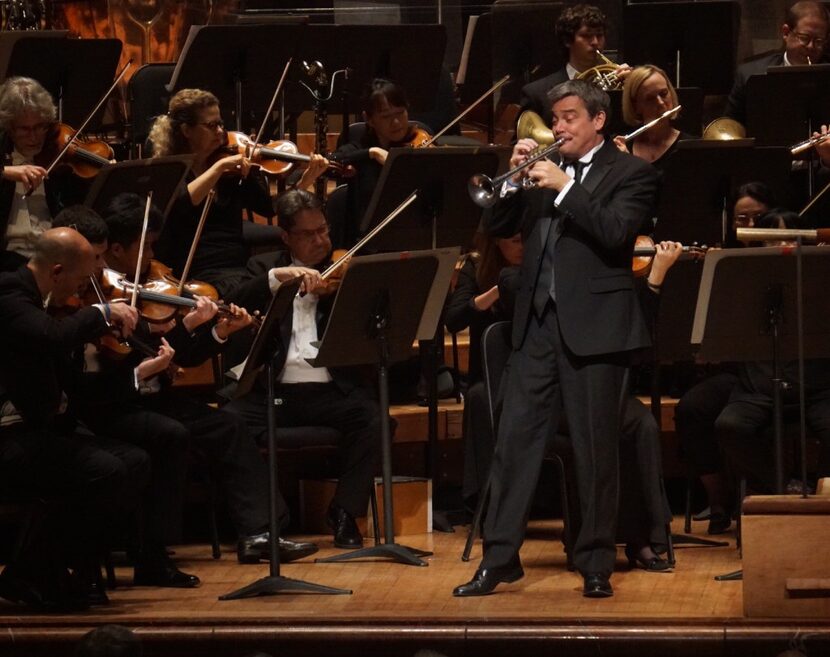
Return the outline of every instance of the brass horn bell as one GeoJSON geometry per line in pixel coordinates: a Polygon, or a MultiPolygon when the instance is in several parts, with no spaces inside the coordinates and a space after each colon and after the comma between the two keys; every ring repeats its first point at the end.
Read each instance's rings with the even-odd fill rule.
{"type": "Polygon", "coordinates": [[[542,118],[536,113],[532,111],[525,111],[520,115],[517,125],[517,139],[530,138],[534,140],[540,145],[546,146],[556,141],[553,131],[549,126],[546,126],[542,118]]]}

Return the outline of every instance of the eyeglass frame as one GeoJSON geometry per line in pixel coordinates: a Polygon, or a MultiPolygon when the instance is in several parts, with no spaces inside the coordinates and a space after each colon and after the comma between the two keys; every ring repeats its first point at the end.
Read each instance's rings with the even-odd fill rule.
{"type": "Polygon", "coordinates": [[[331,224],[327,222],[322,226],[313,230],[301,230],[292,229],[287,231],[288,234],[307,241],[310,241],[317,237],[323,238],[328,236],[331,231],[331,224]]]}
{"type": "Polygon", "coordinates": [[[793,35],[802,47],[807,47],[812,43],[817,48],[823,48],[827,41],[827,37],[821,37],[791,30],[788,35],[793,35]]]}
{"type": "Polygon", "coordinates": [[[217,128],[224,130],[225,122],[221,119],[209,122],[197,122],[193,125],[197,125],[205,127],[212,131],[216,131],[217,128]]]}

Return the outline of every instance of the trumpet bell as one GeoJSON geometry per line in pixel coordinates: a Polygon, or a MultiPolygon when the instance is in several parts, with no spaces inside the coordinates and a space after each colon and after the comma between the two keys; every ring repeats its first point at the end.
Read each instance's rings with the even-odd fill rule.
{"type": "Polygon", "coordinates": [[[733,119],[726,117],[721,117],[714,120],[707,125],[703,132],[702,138],[705,140],[729,140],[742,139],[746,137],[746,131],[743,125],[733,119]]]}
{"type": "Polygon", "coordinates": [[[517,125],[517,139],[528,138],[535,140],[538,144],[546,146],[556,141],[554,134],[551,128],[546,126],[542,118],[536,113],[532,111],[525,111],[520,116],[517,125]]]}
{"type": "Polygon", "coordinates": [[[495,204],[496,200],[496,193],[495,186],[492,179],[488,176],[484,174],[475,174],[469,180],[467,185],[469,194],[474,203],[480,207],[487,208],[495,204]]]}

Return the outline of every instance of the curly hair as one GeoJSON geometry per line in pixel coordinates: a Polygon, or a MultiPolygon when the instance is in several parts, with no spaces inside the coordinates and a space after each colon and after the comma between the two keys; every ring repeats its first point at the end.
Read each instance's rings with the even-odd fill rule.
{"type": "Polygon", "coordinates": [[[565,9],[558,18],[555,25],[555,33],[562,46],[566,48],[573,42],[576,34],[583,25],[592,29],[607,29],[607,19],[604,13],[597,7],[585,4],[577,4],[565,9]]]}
{"type": "Polygon", "coordinates": [[[641,125],[644,119],[635,111],[635,100],[642,84],[654,74],[659,74],[665,79],[674,108],[679,104],[677,93],[666,72],[662,69],[654,65],[646,64],[633,69],[625,80],[622,97],[622,110],[624,122],[628,125],[633,126],[641,125]]]}
{"type": "Polygon", "coordinates": [[[8,131],[13,121],[27,111],[35,114],[45,121],[52,122],[56,120],[57,110],[51,95],[41,84],[32,78],[24,77],[11,77],[0,88],[0,129],[8,131]]]}
{"type": "Polygon", "coordinates": [[[218,106],[219,102],[216,96],[210,92],[198,89],[181,89],[170,100],[167,114],[156,118],[150,130],[148,138],[153,146],[153,157],[182,154],[188,152],[188,144],[179,127],[183,125],[195,125],[198,121],[200,111],[209,107],[218,106]]]}

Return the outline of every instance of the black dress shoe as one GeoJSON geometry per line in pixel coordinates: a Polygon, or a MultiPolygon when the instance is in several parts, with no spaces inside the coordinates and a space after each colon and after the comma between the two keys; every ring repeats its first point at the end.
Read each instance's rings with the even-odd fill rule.
{"type": "Polygon", "coordinates": [[[164,558],[157,558],[136,563],[134,573],[134,585],[176,588],[194,588],[200,585],[200,580],[197,576],[186,573],[178,569],[173,561],[166,554],[164,558]]]}
{"type": "Polygon", "coordinates": [[[674,569],[669,562],[656,555],[650,558],[644,558],[639,554],[639,550],[626,545],[625,552],[630,568],[641,568],[650,572],[670,572],[674,569]]]}
{"type": "MultiPolygon", "coordinates": [[[[251,564],[258,563],[262,560],[268,561],[270,558],[269,533],[265,532],[238,540],[237,553],[239,564],[251,564]]],[[[278,541],[279,557],[280,563],[288,563],[308,556],[317,552],[319,548],[312,542],[296,542],[280,537],[278,541]]]]}
{"type": "Polygon", "coordinates": [[[525,575],[519,562],[512,565],[503,567],[486,568],[477,570],[472,580],[468,583],[457,586],[453,591],[453,596],[458,597],[466,597],[487,595],[493,592],[496,586],[500,583],[511,583],[520,579],[525,575]]]}
{"type": "Polygon", "coordinates": [[[608,576],[596,573],[584,574],[584,579],[583,596],[593,598],[603,598],[613,596],[613,590],[608,576]]]}
{"type": "Polygon", "coordinates": [[[722,534],[728,531],[731,525],[731,519],[729,515],[721,512],[710,515],[707,533],[710,535],[717,535],[722,534]]]}
{"type": "Polygon", "coordinates": [[[327,523],[333,529],[334,535],[334,546],[343,549],[355,549],[363,546],[363,538],[353,517],[344,509],[335,505],[331,505],[328,510],[327,515],[327,523]]]}

